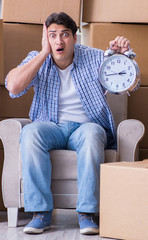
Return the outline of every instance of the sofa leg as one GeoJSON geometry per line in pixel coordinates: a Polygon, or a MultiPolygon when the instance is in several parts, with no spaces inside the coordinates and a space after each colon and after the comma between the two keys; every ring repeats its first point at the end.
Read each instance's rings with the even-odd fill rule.
{"type": "Polygon", "coordinates": [[[8,227],[17,227],[18,221],[18,208],[7,208],[7,212],[8,222],[8,227]]]}

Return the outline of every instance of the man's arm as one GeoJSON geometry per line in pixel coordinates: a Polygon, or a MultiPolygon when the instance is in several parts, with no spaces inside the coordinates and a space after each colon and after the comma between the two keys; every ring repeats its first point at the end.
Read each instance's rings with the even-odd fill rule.
{"type": "Polygon", "coordinates": [[[34,58],[24,65],[20,66],[20,67],[12,69],[8,74],[7,79],[7,88],[12,94],[16,95],[18,94],[28,87],[28,86],[31,82],[33,78],[40,68],[47,57],[51,52],[51,48],[49,43],[47,29],[45,25],[45,23],[43,27],[42,44],[42,49],[38,55],[34,57],[34,58]]]}

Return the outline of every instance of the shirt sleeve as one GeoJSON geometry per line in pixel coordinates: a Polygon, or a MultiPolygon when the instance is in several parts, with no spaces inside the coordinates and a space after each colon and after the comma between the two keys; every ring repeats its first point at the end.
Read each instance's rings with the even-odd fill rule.
{"type": "MultiPolygon", "coordinates": [[[[10,92],[9,93],[10,97],[13,98],[17,98],[22,96],[27,93],[27,92],[29,88],[34,86],[38,79],[38,72],[34,77],[31,82],[26,89],[25,89],[21,92],[19,94],[15,95],[10,92]]],[[[27,63],[31,60],[36,56],[37,56],[39,52],[37,51],[33,51],[29,53],[26,58],[22,61],[20,65],[16,66],[18,67],[22,66],[27,63]]],[[[7,77],[6,75],[5,82],[5,86],[7,89],[7,77]]]]}
{"type": "Polygon", "coordinates": [[[100,68],[101,65],[104,61],[104,51],[99,49],[98,52],[97,56],[97,60],[99,68],[100,68]]]}

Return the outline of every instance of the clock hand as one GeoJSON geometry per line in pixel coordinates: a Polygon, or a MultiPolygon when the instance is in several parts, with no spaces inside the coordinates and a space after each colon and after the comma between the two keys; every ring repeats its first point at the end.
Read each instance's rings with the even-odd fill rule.
{"type": "Polygon", "coordinates": [[[112,73],[110,74],[106,74],[105,76],[117,75],[119,73],[112,73]]]}
{"type": "Polygon", "coordinates": [[[124,70],[118,73],[119,75],[124,74],[126,74],[126,71],[124,70]]]}
{"type": "Polygon", "coordinates": [[[105,75],[107,76],[118,75],[126,74],[126,71],[124,70],[118,73],[117,73],[113,71],[109,70],[109,71],[113,72],[105,75]]]}
{"type": "Polygon", "coordinates": [[[127,74],[125,73],[121,73],[117,74],[122,76],[123,74],[127,74]]]}

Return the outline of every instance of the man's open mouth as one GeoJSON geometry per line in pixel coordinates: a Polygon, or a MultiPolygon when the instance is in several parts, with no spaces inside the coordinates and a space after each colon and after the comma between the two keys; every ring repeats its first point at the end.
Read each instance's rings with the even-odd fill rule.
{"type": "Polygon", "coordinates": [[[64,50],[64,48],[58,48],[56,51],[60,52],[64,50]]]}

